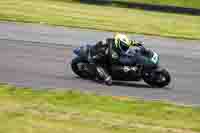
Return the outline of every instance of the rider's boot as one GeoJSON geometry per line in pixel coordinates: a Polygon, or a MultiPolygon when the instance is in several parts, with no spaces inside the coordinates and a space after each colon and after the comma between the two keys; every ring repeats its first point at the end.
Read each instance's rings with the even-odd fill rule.
{"type": "Polygon", "coordinates": [[[107,71],[108,70],[104,70],[106,69],[101,66],[98,66],[96,67],[97,73],[98,80],[99,79],[104,81],[106,85],[112,85],[112,78],[107,71]]]}
{"type": "Polygon", "coordinates": [[[109,76],[105,79],[105,84],[108,85],[112,85],[112,78],[113,77],[109,76]]]}

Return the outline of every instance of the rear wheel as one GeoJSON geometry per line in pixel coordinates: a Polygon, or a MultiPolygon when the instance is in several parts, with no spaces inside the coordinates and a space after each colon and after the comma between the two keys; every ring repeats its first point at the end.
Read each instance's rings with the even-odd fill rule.
{"type": "Polygon", "coordinates": [[[144,78],[144,81],[153,87],[159,87],[161,88],[166,86],[170,83],[171,79],[170,75],[168,71],[164,69],[163,69],[159,71],[155,71],[150,73],[144,73],[143,80],[144,78]]]}
{"type": "Polygon", "coordinates": [[[80,57],[77,57],[73,59],[71,63],[71,68],[74,73],[82,78],[91,78],[91,76],[88,71],[88,66],[87,68],[88,64],[87,66],[88,63],[87,62],[82,60],[80,57]]]}

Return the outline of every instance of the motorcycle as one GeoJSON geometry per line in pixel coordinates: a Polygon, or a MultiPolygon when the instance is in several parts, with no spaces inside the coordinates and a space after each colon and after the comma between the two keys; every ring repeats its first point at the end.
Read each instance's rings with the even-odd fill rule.
{"type": "MultiPolygon", "coordinates": [[[[169,72],[164,68],[161,67],[159,63],[160,61],[159,54],[154,51],[150,49],[150,51],[148,55],[142,55],[148,57],[148,61],[154,65],[151,67],[146,67],[145,63],[137,65],[138,70],[135,70],[136,66],[124,66],[117,64],[113,64],[111,63],[114,55],[112,53],[112,48],[109,44],[108,61],[110,64],[107,65],[109,72],[114,80],[127,81],[142,81],[142,80],[148,84],[152,87],[157,87],[161,88],[166,86],[170,84],[171,78],[169,72]]],[[[74,73],[82,78],[87,79],[94,79],[97,77],[96,72],[96,70],[94,66],[95,64],[90,63],[89,59],[90,55],[90,50],[92,47],[92,45],[84,45],[82,46],[73,50],[73,51],[76,56],[72,59],[71,64],[71,68],[74,73]]]]}

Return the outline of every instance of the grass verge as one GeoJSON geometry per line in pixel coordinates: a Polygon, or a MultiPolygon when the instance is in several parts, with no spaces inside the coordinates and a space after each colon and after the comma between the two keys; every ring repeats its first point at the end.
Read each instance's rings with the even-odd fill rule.
{"type": "Polygon", "coordinates": [[[0,20],[13,21],[25,22],[38,23],[45,23],[53,25],[58,25],[74,27],[94,29],[110,31],[113,31],[146,34],[165,36],[184,38],[195,39],[200,39],[200,16],[195,16],[183,15],[164,13],[152,12],[122,8],[91,5],[77,3],[61,0],[2,0],[0,3],[0,20]]]}
{"type": "Polygon", "coordinates": [[[77,133],[81,132],[94,133],[92,132],[101,133],[147,133],[195,133],[200,132],[200,128],[199,124],[200,120],[200,108],[194,107],[185,107],[159,102],[147,102],[140,100],[131,99],[120,97],[99,96],[94,94],[89,94],[72,91],[61,92],[51,91],[37,91],[27,88],[19,88],[1,83],[0,88],[0,132],[13,133],[37,133],[53,133],[58,132],[77,133]]]}

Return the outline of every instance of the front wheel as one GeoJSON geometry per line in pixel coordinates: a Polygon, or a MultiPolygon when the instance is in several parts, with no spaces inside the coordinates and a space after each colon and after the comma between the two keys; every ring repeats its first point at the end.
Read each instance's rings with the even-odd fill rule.
{"type": "Polygon", "coordinates": [[[163,69],[159,71],[155,71],[150,73],[144,73],[143,77],[144,81],[153,87],[159,87],[161,88],[166,86],[169,85],[169,84],[171,80],[171,79],[170,75],[168,71],[164,69],[163,69]]]}

